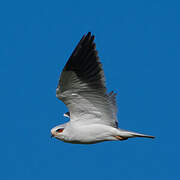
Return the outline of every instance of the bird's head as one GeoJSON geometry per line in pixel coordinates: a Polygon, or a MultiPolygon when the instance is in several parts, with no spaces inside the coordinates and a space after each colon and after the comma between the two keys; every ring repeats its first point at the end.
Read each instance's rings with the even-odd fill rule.
{"type": "Polygon", "coordinates": [[[54,137],[58,139],[63,140],[64,138],[64,132],[65,126],[64,125],[60,125],[58,126],[57,126],[51,129],[51,137],[54,137]]]}

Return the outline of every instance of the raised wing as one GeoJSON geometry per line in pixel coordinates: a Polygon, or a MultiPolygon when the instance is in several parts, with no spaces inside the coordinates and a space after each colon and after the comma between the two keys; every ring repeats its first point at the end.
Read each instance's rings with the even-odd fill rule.
{"type": "Polygon", "coordinates": [[[116,110],[115,94],[113,93],[107,94],[106,91],[104,73],[102,67],[102,65],[99,60],[95,46],[94,40],[94,36],[89,33],[86,36],[84,35],[73,52],[65,66],[61,74],[58,86],[56,90],[56,96],[65,103],[69,110],[71,115],[71,121],[82,121],[82,123],[98,123],[110,125],[117,128],[117,121],[116,116],[117,108],[116,110]]]}

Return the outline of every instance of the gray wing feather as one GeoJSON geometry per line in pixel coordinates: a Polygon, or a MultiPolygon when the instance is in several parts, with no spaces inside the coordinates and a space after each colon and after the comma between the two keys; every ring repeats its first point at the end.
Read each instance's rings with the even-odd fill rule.
{"type": "Polygon", "coordinates": [[[117,93],[115,93],[112,91],[107,95],[109,96],[112,108],[113,118],[115,121],[117,127],[118,127],[117,112],[117,108],[116,97],[117,93]]]}
{"type": "Polygon", "coordinates": [[[90,32],[85,36],[83,36],[67,62],[61,74],[58,86],[56,90],[56,96],[65,103],[68,108],[70,112],[72,121],[78,120],[82,120],[86,123],[100,123],[109,125],[117,127],[117,121],[116,114],[117,110],[115,100],[115,94],[113,93],[107,94],[106,90],[104,74],[102,67],[102,65],[99,60],[95,46],[94,40],[94,36],[92,36],[90,32]]]}

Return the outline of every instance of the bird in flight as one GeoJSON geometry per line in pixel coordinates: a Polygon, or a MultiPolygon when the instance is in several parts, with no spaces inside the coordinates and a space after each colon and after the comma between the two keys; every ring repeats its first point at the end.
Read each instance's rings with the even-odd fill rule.
{"type": "Polygon", "coordinates": [[[147,135],[125,130],[118,128],[117,112],[116,99],[116,95],[113,91],[109,93],[107,93],[105,82],[104,74],[101,62],[100,62],[94,41],[94,36],[89,32],[88,34],[83,36],[76,47],[72,54],[68,60],[61,74],[59,82],[56,91],[56,97],[62,101],[68,108],[69,112],[68,112],[63,115],[71,119],[70,121],[64,124],[59,125],[51,129],[52,138],[54,137],[65,142],[77,144],[91,144],[106,141],[120,141],[135,137],[154,138],[154,136],[147,135]]]}

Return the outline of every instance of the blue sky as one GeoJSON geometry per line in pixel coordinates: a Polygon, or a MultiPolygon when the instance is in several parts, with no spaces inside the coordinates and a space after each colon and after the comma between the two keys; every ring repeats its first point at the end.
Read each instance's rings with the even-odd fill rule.
{"type": "Polygon", "coordinates": [[[11,1],[0,1],[0,80],[1,84],[0,93],[1,145],[0,151],[1,157],[0,167],[1,171],[1,178],[9,180],[34,179],[76,179],[80,180],[99,179],[107,180],[112,179],[142,180],[163,179],[180,179],[179,169],[180,153],[179,129],[180,125],[180,32],[180,1],[155,0],[147,1],[97,1],[93,0],[87,1],[11,1]],[[61,142],[50,138],[50,128],[68,120],[61,115],[68,110],[63,103],[56,99],[55,92],[60,73],[69,56],[82,35],[89,31],[95,34],[97,47],[104,68],[108,91],[115,90],[118,94],[117,98],[119,126],[122,128],[153,135],[158,137],[154,140],[148,139],[132,139],[122,142],[108,142],[92,145],[74,145],[61,142]]]}

